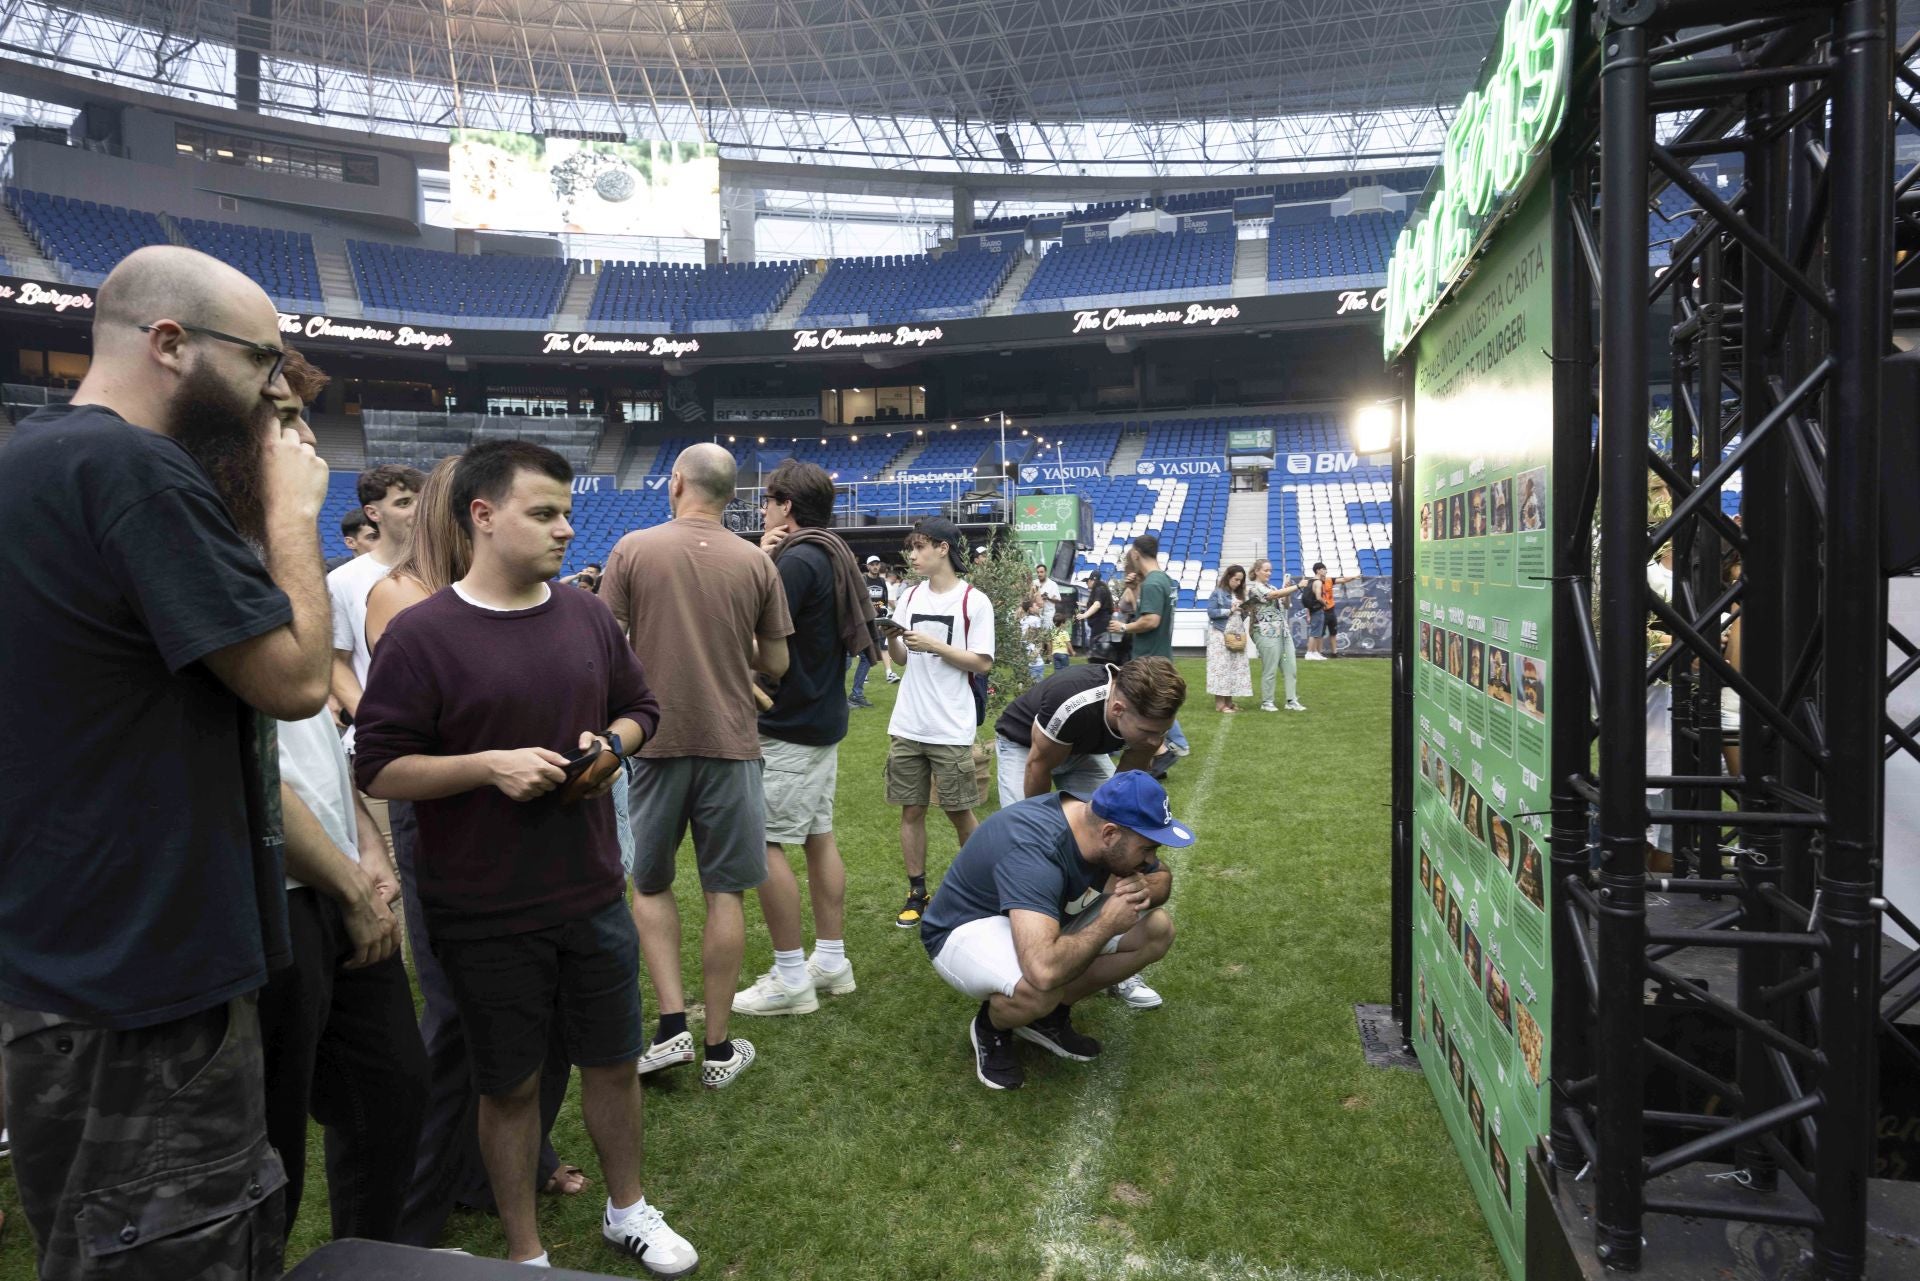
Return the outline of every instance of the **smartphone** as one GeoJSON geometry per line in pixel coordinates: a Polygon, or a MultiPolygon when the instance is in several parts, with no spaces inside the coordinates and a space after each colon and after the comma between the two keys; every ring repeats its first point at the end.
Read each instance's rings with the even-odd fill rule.
{"type": "Polygon", "coordinates": [[[874,621],[876,626],[887,635],[907,633],[909,629],[890,617],[877,617],[874,621]]]}

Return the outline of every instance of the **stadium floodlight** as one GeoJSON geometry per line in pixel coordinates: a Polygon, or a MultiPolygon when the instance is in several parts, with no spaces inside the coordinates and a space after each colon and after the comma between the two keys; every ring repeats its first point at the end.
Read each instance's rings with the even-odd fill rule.
{"type": "Polygon", "coordinates": [[[1361,454],[1375,454],[1385,452],[1393,448],[1399,424],[1398,402],[1393,400],[1372,403],[1359,407],[1354,414],[1353,435],[1355,450],[1361,454]]]}

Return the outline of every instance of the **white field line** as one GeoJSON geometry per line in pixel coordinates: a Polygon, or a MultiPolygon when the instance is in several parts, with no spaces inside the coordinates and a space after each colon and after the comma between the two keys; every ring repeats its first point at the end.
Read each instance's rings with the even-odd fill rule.
{"type": "MultiPolygon", "coordinates": [[[[1138,1251],[1094,1239],[1087,1230],[1093,1221],[1093,1195],[1116,1122],[1112,1100],[1124,1096],[1130,1069],[1130,1036],[1122,1023],[1122,1033],[1105,1039],[1098,1070],[1082,1076],[1069,1101],[1070,1121],[1059,1144],[1036,1214],[1036,1234],[1045,1266],[1040,1281],[1058,1281],[1081,1276],[1109,1281],[1399,1281],[1387,1274],[1363,1275],[1347,1271],[1264,1266],[1235,1255],[1197,1261],[1169,1251],[1138,1251]]],[[[1222,725],[1200,761],[1199,777],[1178,813],[1205,838],[1205,815],[1228,736],[1228,726],[1222,725]]],[[[1181,882],[1185,852],[1166,851],[1162,860],[1173,870],[1176,895],[1181,882]]]]}

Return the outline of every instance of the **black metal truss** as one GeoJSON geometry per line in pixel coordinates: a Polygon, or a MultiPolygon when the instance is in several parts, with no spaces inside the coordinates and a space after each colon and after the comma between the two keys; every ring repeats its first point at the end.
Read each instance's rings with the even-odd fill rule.
{"type": "Polygon", "coordinates": [[[1881,537],[1881,493],[1883,366],[1897,314],[1920,313],[1920,289],[1898,291],[1917,255],[1895,271],[1896,232],[1920,246],[1920,174],[1893,172],[1893,122],[1920,123],[1920,39],[1897,49],[1888,1],[1600,0],[1591,25],[1592,59],[1557,158],[1555,538],[1561,559],[1555,633],[1570,654],[1554,683],[1554,962],[1552,1156],[1557,1170],[1596,1179],[1595,1256],[1620,1271],[1642,1266],[1644,1216],[1665,1213],[1806,1226],[1822,1278],[1859,1278],[1864,1270],[1880,1037],[1891,1038],[1920,1065],[1920,1051],[1894,1022],[1919,998],[1890,995],[1920,968],[1920,954],[1882,971],[1881,933],[1887,922],[1920,941],[1912,919],[1881,897],[1883,762],[1897,750],[1920,754],[1920,724],[1900,725],[1886,713],[1889,690],[1920,671],[1920,643],[1888,632],[1881,537]],[[1725,1080],[1648,1039],[1648,997],[1732,1031],[1736,1070],[1725,1080]],[[1748,1190],[1704,1204],[1648,1196],[1650,1180],[1709,1160],[1744,1168],[1748,1190]],[[1690,200],[1692,221],[1644,291],[1650,197],[1669,184],[1690,200]],[[1649,342],[1656,313],[1668,326],[1674,424],[1670,442],[1649,442],[1649,342]],[[1645,755],[1648,688],[1672,681],[1673,766],[1650,776],[1645,755]],[[1733,949],[1738,979],[1732,992],[1710,989],[1673,958],[1704,948],[1733,949]],[[1719,1098],[1716,1114],[1650,1108],[1646,1083],[1664,1076],[1719,1098]],[[1648,921],[1649,894],[1719,900],[1711,918],[1686,927],[1648,921]],[[1674,875],[1648,873],[1648,824],[1670,824],[1677,838],[1674,875]],[[1689,168],[1712,155],[1743,161],[1738,190],[1716,191],[1689,168]],[[1721,493],[1737,473],[1745,485],[1738,523],[1720,514],[1721,493]],[[1672,495],[1671,515],[1649,522],[1649,475],[1672,495]],[[1670,598],[1649,586],[1649,562],[1671,559],[1670,598]],[[1739,729],[1722,729],[1723,690],[1740,704],[1739,729]],[[1886,674],[1888,638],[1906,659],[1886,674]],[[1596,370],[1600,429],[1589,432],[1596,370]],[[1671,644],[1650,661],[1651,630],[1671,644]],[[1660,143],[1657,120],[1685,124],[1660,143]],[[1722,649],[1737,622],[1738,661],[1722,649]],[[1672,795],[1650,809],[1648,788],[1672,795]]]}

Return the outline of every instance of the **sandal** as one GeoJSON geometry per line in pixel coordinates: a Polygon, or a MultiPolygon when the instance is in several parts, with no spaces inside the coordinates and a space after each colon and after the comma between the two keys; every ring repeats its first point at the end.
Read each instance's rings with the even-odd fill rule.
{"type": "Polygon", "coordinates": [[[581,1168],[567,1163],[561,1163],[555,1170],[541,1190],[549,1195],[574,1196],[584,1192],[590,1180],[581,1168]],[[573,1184],[574,1179],[578,1180],[577,1184],[573,1184]]]}

